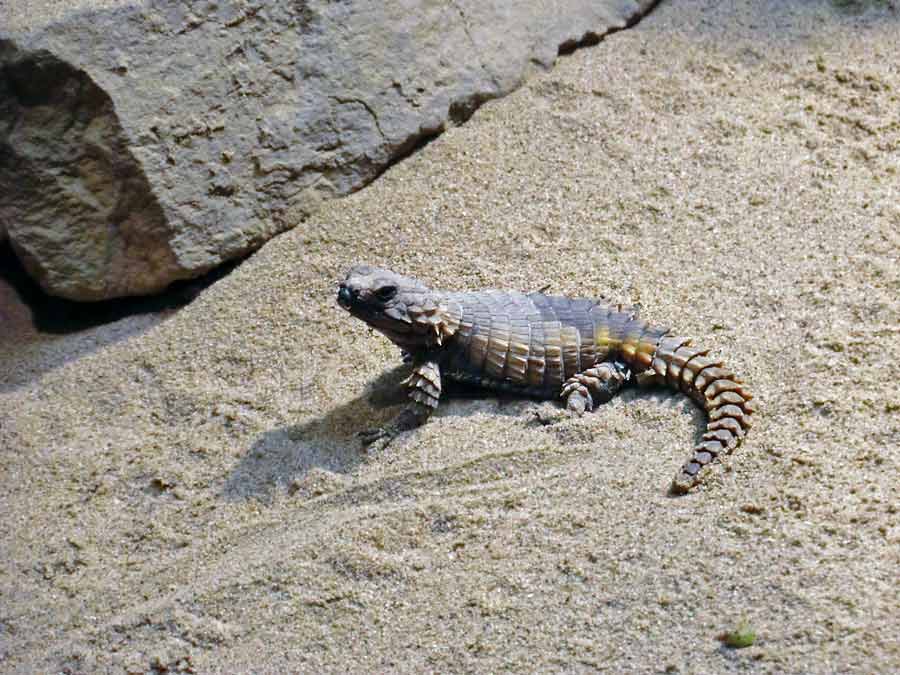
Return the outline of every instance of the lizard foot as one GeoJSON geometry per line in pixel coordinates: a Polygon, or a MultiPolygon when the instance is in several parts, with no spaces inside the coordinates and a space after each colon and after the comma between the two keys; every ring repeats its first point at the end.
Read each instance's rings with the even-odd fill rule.
{"type": "Polygon", "coordinates": [[[374,429],[364,430],[357,433],[357,436],[363,445],[368,445],[382,438],[387,435],[387,431],[383,428],[376,428],[374,429]]]}
{"type": "Polygon", "coordinates": [[[592,397],[587,387],[576,378],[572,378],[566,383],[561,392],[560,397],[566,400],[566,408],[579,416],[583,415],[587,411],[593,410],[594,406],[592,397]]]}
{"type": "Polygon", "coordinates": [[[389,445],[396,435],[386,428],[378,428],[359,432],[357,436],[360,440],[364,451],[368,454],[375,454],[384,450],[389,445]]]}
{"type": "Polygon", "coordinates": [[[686,494],[696,485],[698,481],[696,477],[687,475],[683,472],[679,472],[675,477],[669,487],[669,496],[681,496],[686,494]]]}

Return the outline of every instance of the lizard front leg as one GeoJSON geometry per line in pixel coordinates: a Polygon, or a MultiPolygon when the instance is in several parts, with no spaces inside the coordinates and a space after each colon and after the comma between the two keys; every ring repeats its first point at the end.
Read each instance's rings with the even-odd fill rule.
{"type": "Polygon", "coordinates": [[[628,365],[623,362],[615,360],[602,362],[568,379],[563,386],[560,397],[566,400],[567,408],[579,414],[592,410],[596,404],[608,402],[631,378],[631,371],[628,365]]]}
{"type": "Polygon", "coordinates": [[[438,404],[441,393],[441,377],[438,362],[430,360],[423,360],[415,363],[411,375],[401,383],[406,387],[410,401],[391,423],[378,429],[361,432],[360,437],[365,445],[371,445],[377,442],[380,450],[386,447],[392,439],[401,433],[411,430],[425,423],[438,404]]]}

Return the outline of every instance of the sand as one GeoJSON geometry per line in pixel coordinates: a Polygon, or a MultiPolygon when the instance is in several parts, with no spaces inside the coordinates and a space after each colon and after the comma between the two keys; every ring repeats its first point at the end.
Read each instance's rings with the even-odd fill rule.
{"type": "Polygon", "coordinates": [[[898,506],[900,422],[900,73],[896,56],[900,19],[891,4],[680,1],[664,3],[639,25],[575,53],[504,100],[492,102],[355,195],[326,205],[294,230],[277,238],[179,312],[131,331],[128,318],[95,330],[92,349],[65,349],[77,336],[54,337],[55,349],[6,341],[0,373],[26,373],[0,392],[0,672],[520,672],[524,671],[882,673],[900,670],[898,506]],[[454,290],[494,286],[596,296],[642,305],[644,315],[710,346],[753,386],[762,410],[747,443],[686,498],[668,497],[668,483],[702,429],[702,414],[682,396],[661,391],[631,391],[581,419],[558,414],[547,426],[556,404],[491,398],[450,400],[426,426],[373,455],[361,454],[354,434],[390,418],[397,408],[396,383],[405,375],[396,349],[339,310],[335,285],[349,265],[364,261],[393,267],[454,290]],[[753,630],[754,645],[734,650],[718,638],[744,623],[753,630]]]}

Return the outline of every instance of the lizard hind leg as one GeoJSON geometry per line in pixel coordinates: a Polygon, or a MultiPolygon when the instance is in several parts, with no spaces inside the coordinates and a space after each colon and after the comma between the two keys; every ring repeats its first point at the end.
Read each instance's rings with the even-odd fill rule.
{"type": "Polygon", "coordinates": [[[606,361],[597,364],[586,370],[575,374],[564,383],[560,397],[566,400],[567,408],[578,414],[593,410],[595,405],[607,402],[615,396],[632,377],[631,371],[628,365],[620,361],[606,361]]]}

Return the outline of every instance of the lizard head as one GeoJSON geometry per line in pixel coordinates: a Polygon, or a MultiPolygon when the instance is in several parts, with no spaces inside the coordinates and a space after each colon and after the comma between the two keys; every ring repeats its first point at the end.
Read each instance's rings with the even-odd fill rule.
{"type": "Polygon", "coordinates": [[[456,327],[448,321],[447,313],[440,296],[416,279],[387,270],[364,265],[352,267],[339,287],[337,303],[352,315],[382,333],[400,347],[412,351],[441,344],[444,339],[452,335],[456,327]]]}

